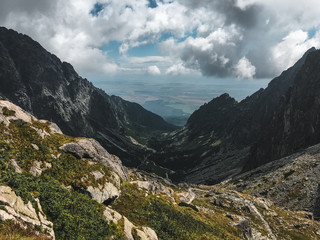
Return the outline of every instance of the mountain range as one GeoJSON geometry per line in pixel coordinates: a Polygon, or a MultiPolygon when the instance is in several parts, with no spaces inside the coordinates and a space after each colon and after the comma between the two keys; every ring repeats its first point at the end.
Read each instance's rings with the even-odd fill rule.
{"type": "Polygon", "coordinates": [[[227,94],[222,95],[202,106],[191,115],[187,123],[182,129],[178,129],[154,144],[158,149],[159,154],[154,156],[154,160],[157,164],[175,171],[172,177],[178,181],[213,184],[264,164],[288,155],[319,142],[316,132],[319,128],[317,117],[317,92],[320,88],[315,84],[320,81],[317,75],[317,59],[320,55],[320,51],[311,47],[296,64],[271,81],[266,89],[261,89],[239,102],[227,94]],[[310,133],[305,134],[306,130],[310,133]]]}
{"type": "Polygon", "coordinates": [[[162,118],[139,105],[108,94],[77,74],[69,63],[62,62],[29,37],[1,27],[0,34],[0,239],[26,239],[127,239],[132,240],[187,239],[319,239],[320,220],[320,145],[320,110],[320,50],[310,48],[296,64],[271,81],[266,89],[261,89],[239,103],[226,93],[203,105],[190,116],[185,126],[177,127],[165,122],[162,118]]]}

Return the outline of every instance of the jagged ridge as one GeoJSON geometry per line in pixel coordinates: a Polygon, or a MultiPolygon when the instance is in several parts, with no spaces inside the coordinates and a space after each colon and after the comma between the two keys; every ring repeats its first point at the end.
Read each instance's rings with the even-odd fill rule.
{"type": "Polygon", "coordinates": [[[145,150],[138,145],[132,143],[126,136],[130,136],[143,143],[148,136],[175,129],[175,127],[167,123],[160,117],[146,110],[136,103],[132,103],[115,96],[109,96],[103,91],[95,87],[88,81],[80,77],[69,63],[62,62],[54,55],[48,52],[29,37],[11,30],[0,27],[0,95],[7,98],[35,116],[55,122],[66,133],[73,136],[79,136],[94,137],[111,152],[120,156],[127,165],[137,165],[143,157],[145,150]]]}

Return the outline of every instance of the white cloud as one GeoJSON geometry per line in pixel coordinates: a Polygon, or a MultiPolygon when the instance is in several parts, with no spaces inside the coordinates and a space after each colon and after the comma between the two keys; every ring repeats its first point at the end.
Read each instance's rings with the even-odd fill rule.
{"type": "Polygon", "coordinates": [[[115,72],[132,69],[136,72],[145,72],[147,68],[156,66],[158,70],[170,74],[187,74],[188,70],[198,71],[207,76],[238,76],[272,77],[291,65],[309,48],[313,46],[320,47],[320,34],[318,33],[310,39],[307,33],[311,28],[320,29],[320,10],[318,0],[305,0],[302,5],[300,0],[223,0],[173,0],[157,1],[158,8],[148,8],[148,0],[101,0],[97,1],[105,7],[97,16],[89,14],[97,0],[28,0],[2,0],[0,12],[0,24],[27,34],[39,42],[47,49],[63,60],[72,63],[80,74],[85,76],[91,73],[109,74],[115,72]],[[131,48],[141,46],[147,44],[157,44],[164,57],[153,56],[139,57],[126,56],[131,48]],[[120,63],[104,53],[100,48],[111,41],[120,41],[120,47],[119,52],[125,56],[120,63]],[[172,36],[164,40],[163,35],[172,36]]]}
{"type": "Polygon", "coordinates": [[[166,70],[166,74],[171,75],[183,75],[191,73],[191,70],[185,67],[184,67],[182,63],[178,63],[180,64],[176,64],[170,67],[166,70]]]}
{"type": "Polygon", "coordinates": [[[153,66],[149,66],[147,69],[147,73],[151,75],[160,75],[161,73],[160,69],[155,65],[151,65],[153,66]]]}
{"type": "Polygon", "coordinates": [[[300,30],[289,33],[282,41],[273,48],[273,56],[278,65],[278,71],[286,69],[293,65],[306,51],[312,47],[320,48],[320,32],[316,33],[312,39],[308,39],[308,33],[300,30]]]}
{"type": "Polygon", "coordinates": [[[256,72],[256,69],[246,57],[244,57],[239,60],[240,61],[236,64],[235,69],[235,73],[238,78],[242,79],[246,78],[246,79],[250,78],[248,79],[252,79],[256,72]]]}
{"type": "Polygon", "coordinates": [[[162,62],[169,62],[172,60],[168,57],[162,56],[147,56],[145,57],[125,57],[126,61],[130,62],[131,63],[138,63],[136,64],[145,63],[162,62]]]}

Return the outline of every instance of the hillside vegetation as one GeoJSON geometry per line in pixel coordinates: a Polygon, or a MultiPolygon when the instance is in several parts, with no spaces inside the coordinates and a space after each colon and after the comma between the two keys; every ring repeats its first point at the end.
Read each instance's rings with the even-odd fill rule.
{"type": "Polygon", "coordinates": [[[270,201],[223,188],[182,184],[176,185],[155,175],[123,167],[120,160],[106,151],[94,139],[75,138],[64,135],[56,125],[49,122],[37,119],[8,101],[0,101],[0,239],[95,239],[173,239],[189,240],[200,239],[318,239],[320,224],[310,219],[310,213],[287,211],[273,205],[270,201]]]}

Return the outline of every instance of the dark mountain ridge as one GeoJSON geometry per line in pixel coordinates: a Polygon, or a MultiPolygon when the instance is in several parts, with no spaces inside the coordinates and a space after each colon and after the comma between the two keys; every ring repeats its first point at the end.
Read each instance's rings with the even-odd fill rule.
{"type": "Polygon", "coordinates": [[[80,77],[69,63],[62,62],[54,55],[49,53],[38,43],[27,36],[5,28],[0,27],[0,94],[39,118],[48,119],[58,124],[65,133],[74,136],[94,137],[112,153],[120,156],[127,165],[138,165],[146,150],[140,146],[131,142],[127,136],[143,141],[151,135],[173,130],[176,128],[165,122],[161,117],[146,110],[138,104],[126,101],[119,97],[107,95],[104,91],[95,87],[87,80],[80,77]]]}
{"type": "MultiPolygon", "coordinates": [[[[302,74],[307,78],[314,78],[304,71],[310,60],[305,63],[309,55],[319,55],[315,48],[310,48],[296,64],[271,81],[266,89],[261,89],[240,102],[238,102],[227,94],[224,94],[214,99],[201,107],[191,115],[184,129],[176,131],[163,140],[163,144],[157,144],[164,153],[154,159],[156,162],[165,167],[169,167],[177,172],[175,176],[178,181],[182,180],[187,181],[213,184],[218,182],[225,178],[233,176],[238,174],[244,170],[250,169],[250,166],[257,167],[267,162],[290,154],[296,150],[285,150],[282,154],[274,155],[271,159],[267,147],[263,155],[264,146],[270,146],[265,143],[269,141],[277,131],[278,122],[274,117],[278,111],[281,117],[281,105],[287,106],[284,100],[293,89],[300,89],[296,82],[302,74]],[[255,149],[259,149],[260,156],[255,155],[255,149]],[[270,128],[270,123],[274,124],[274,130],[271,134],[272,125],[270,128]]],[[[306,147],[317,142],[304,139],[302,146],[306,147]]],[[[304,88],[304,94],[308,95],[308,89],[304,88]]],[[[300,103],[305,106],[311,106],[307,103],[300,103]]],[[[294,133],[291,138],[296,138],[294,133]]],[[[278,144],[281,145],[280,139],[278,144]]],[[[302,120],[300,124],[304,124],[302,120]]]]}
{"type": "Polygon", "coordinates": [[[318,50],[308,54],[305,63],[297,74],[292,85],[280,101],[278,109],[274,113],[270,122],[265,126],[259,139],[252,149],[250,159],[247,164],[245,169],[252,169],[265,163],[275,160],[293,153],[320,142],[320,68],[320,51],[318,50]]]}

